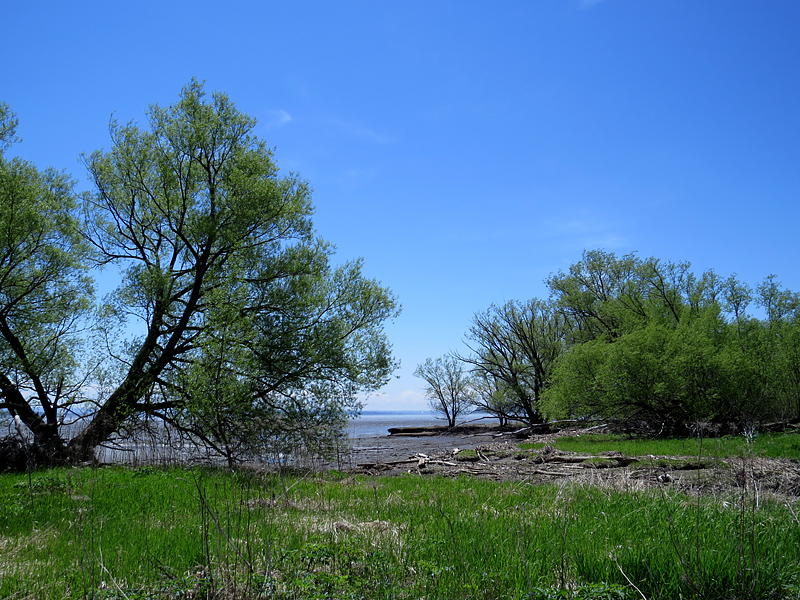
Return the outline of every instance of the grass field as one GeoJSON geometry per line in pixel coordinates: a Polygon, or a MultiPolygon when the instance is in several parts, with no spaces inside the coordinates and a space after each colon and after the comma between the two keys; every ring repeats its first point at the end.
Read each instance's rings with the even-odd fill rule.
{"type": "MultiPolygon", "coordinates": [[[[533,485],[525,481],[498,483],[479,479],[407,476],[375,478],[337,473],[299,474],[115,467],[52,470],[31,475],[0,475],[0,598],[129,598],[429,599],[660,598],[800,598],[800,528],[797,499],[757,496],[746,486],[727,496],[692,498],[671,490],[623,492],[570,483],[533,485]]],[[[622,443],[598,438],[592,444],[622,443]]]]}
{"type": "MultiPolygon", "coordinates": [[[[555,440],[554,447],[560,450],[592,454],[603,451],[617,451],[629,456],[659,455],[710,458],[725,458],[741,456],[800,459],[800,436],[796,433],[782,433],[778,434],[761,434],[748,438],[741,436],[727,436],[716,438],[698,438],[658,439],[638,438],[617,434],[595,434],[561,437],[555,440]]],[[[524,443],[519,447],[529,449],[543,446],[542,444],[524,443]]]]}

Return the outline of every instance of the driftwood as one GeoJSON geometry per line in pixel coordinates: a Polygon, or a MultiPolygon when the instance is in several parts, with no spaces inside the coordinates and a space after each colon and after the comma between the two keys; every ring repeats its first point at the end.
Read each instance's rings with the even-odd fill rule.
{"type": "Polygon", "coordinates": [[[384,470],[392,467],[416,463],[418,468],[423,468],[427,465],[441,465],[453,467],[458,465],[458,463],[439,459],[430,459],[424,455],[419,455],[408,459],[391,461],[380,461],[368,463],[358,463],[357,466],[364,469],[375,469],[384,470]]]}
{"type": "Polygon", "coordinates": [[[455,471],[454,474],[482,475],[497,475],[497,472],[493,471],[486,471],[463,468],[455,471]]]}
{"type": "Polygon", "coordinates": [[[414,457],[409,459],[384,462],[380,461],[369,463],[358,463],[357,465],[358,467],[367,469],[374,468],[381,468],[390,467],[418,462],[418,458],[414,457]]]}
{"type": "Polygon", "coordinates": [[[616,462],[618,467],[623,467],[639,461],[638,459],[624,456],[571,456],[555,455],[557,456],[543,457],[544,462],[574,464],[583,463],[592,460],[600,460],[605,461],[612,460],[616,462]]]}
{"type": "MultiPolygon", "coordinates": [[[[557,464],[567,469],[600,468],[613,468],[626,467],[633,463],[639,462],[636,458],[619,455],[612,456],[604,455],[575,456],[571,455],[546,454],[538,457],[543,463],[557,464]],[[586,464],[588,461],[602,461],[597,464],[586,464]]],[[[399,466],[416,464],[417,468],[421,470],[430,465],[440,465],[450,467],[457,467],[460,463],[438,458],[431,458],[424,454],[420,453],[407,459],[390,461],[379,461],[367,463],[357,463],[358,468],[384,470],[399,466]]],[[[478,469],[489,466],[493,463],[481,450],[476,448],[477,460],[482,460],[481,467],[461,469],[458,472],[467,472],[477,474],[494,474],[494,472],[488,472],[478,469]]],[[[532,473],[551,476],[566,476],[566,473],[553,471],[536,470],[532,473]]],[[[454,456],[462,451],[455,449],[450,453],[454,456]]]]}
{"type": "Polygon", "coordinates": [[[572,456],[554,455],[556,456],[542,457],[544,462],[559,463],[580,463],[599,457],[585,456],[572,456]]]}
{"type": "Polygon", "coordinates": [[[561,430],[549,423],[543,423],[541,424],[531,425],[517,430],[497,433],[493,436],[497,438],[507,436],[519,438],[524,438],[530,435],[536,435],[557,433],[561,430]]]}
{"type": "Polygon", "coordinates": [[[447,466],[457,466],[457,463],[441,460],[430,460],[425,462],[427,463],[425,464],[439,464],[447,466]]]}

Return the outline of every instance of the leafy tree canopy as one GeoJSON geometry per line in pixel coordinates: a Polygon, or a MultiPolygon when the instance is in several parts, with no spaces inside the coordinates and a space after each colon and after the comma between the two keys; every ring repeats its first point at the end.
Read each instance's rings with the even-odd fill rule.
{"type": "Polygon", "coordinates": [[[732,276],[724,279],[711,269],[697,276],[688,262],[675,263],[629,254],[621,257],[599,250],[585,252],[581,260],[546,280],[552,295],[546,300],[512,301],[476,314],[465,338],[470,354],[460,357],[477,378],[478,404],[485,410],[503,419],[517,419],[534,425],[545,419],[601,419],[660,434],[685,433],[702,423],[723,427],[747,427],[758,421],[800,419],[800,298],[770,275],[754,289],[732,276]],[[762,311],[764,318],[754,317],[751,310],[762,311]]]}
{"type": "MultiPolygon", "coordinates": [[[[93,300],[92,284],[87,275],[91,251],[81,235],[80,222],[77,216],[78,200],[69,177],[52,169],[41,171],[31,164],[18,158],[8,159],[0,152],[0,409],[24,421],[33,433],[36,444],[50,452],[61,452],[64,444],[55,433],[63,416],[80,398],[85,380],[79,368],[83,337],[93,300]]],[[[0,151],[15,142],[16,117],[6,105],[0,105],[0,151]]]]}
{"type": "MultiPolygon", "coordinates": [[[[342,414],[347,408],[358,409],[358,396],[383,384],[395,366],[382,326],[399,311],[391,291],[362,275],[360,260],[334,268],[329,263],[333,249],[313,231],[310,187],[295,174],[279,174],[271,149],[253,134],[255,119],[240,112],[224,93],[205,94],[202,84],[193,80],[184,88],[177,103],[165,109],[155,105],[148,110],[149,128],[111,121],[112,148],[83,157],[96,191],[77,200],[65,180],[27,177],[33,192],[25,194],[4,184],[2,225],[20,239],[30,239],[20,208],[46,216],[35,221],[42,232],[38,244],[17,250],[15,265],[24,281],[16,285],[7,277],[0,293],[18,295],[16,304],[4,301],[4,307],[51,303],[59,307],[58,316],[50,319],[63,332],[62,347],[77,333],[74,322],[87,301],[86,286],[76,278],[90,266],[112,264],[122,272],[122,281],[99,310],[97,347],[106,349],[98,395],[81,397],[87,425],[69,440],[53,432],[64,460],[89,460],[95,448],[133,420],[157,416],[228,451],[258,437],[281,420],[300,430],[303,416],[342,414]],[[118,340],[121,329],[134,332],[135,338],[118,340]],[[243,424],[262,423],[250,432],[243,424]],[[78,203],[83,217],[75,218],[78,203]]],[[[47,388],[26,397],[4,365],[3,374],[12,382],[1,406],[20,416],[33,431],[43,418],[55,427],[57,422],[36,408],[55,403],[47,388]]],[[[16,338],[38,348],[54,337],[41,332],[42,319],[1,332],[10,356],[20,363],[24,357],[12,347],[16,338]]],[[[30,373],[58,372],[31,364],[30,373]]],[[[67,352],[58,362],[67,366],[67,352]]]]}
{"type": "Polygon", "coordinates": [[[799,417],[797,409],[800,392],[796,355],[791,342],[800,331],[797,315],[798,297],[769,276],[755,291],[732,276],[724,280],[711,270],[695,277],[688,263],[677,264],[627,255],[620,258],[602,251],[584,252],[583,260],[548,280],[557,305],[576,324],[569,336],[569,350],[561,356],[543,398],[544,411],[551,417],[595,417],[618,420],[659,433],[685,433],[697,422],[715,422],[745,424],[764,419],[799,417]],[[760,320],[747,313],[751,303],[765,310],[767,320],[760,320]]]}
{"type": "Polygon", "coordinates": [[[483,403],[483,408],[491,413],[535,424],[543,421],[539,404],[540,398],[546,386],[556,360],[563,350],[565,337],[568,330],[568,319],[564,314],[555,310],[552,303],[535,299],[525,302],[510,301],[502,306],[493,306],[485,312],[476,314],[467,335],[467,344],[471,351],[470,355],[461,358],[485,384],[481,388],[489,401],[483,403]],[[486,384],[492,392],[487,395],[486,384]]]}

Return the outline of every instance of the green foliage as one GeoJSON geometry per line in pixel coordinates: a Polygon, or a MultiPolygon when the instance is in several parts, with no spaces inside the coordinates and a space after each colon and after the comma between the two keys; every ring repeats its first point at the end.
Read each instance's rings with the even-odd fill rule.
{"type": "MultiPolygon", "coordinates": [[[[396,366],[382,324],[399,312],[392,292],[362,274],[360,260],[334,267],[329,263],[333,247],[316,236],[311,219],[313,210],[309,185],[295,174],[280,174],[269,147],[254,135],[255,119],[239,111],[224,93],[205,94],[202,84],[192,79],[173,106],[148,109],[149,128],[111,121],[112,148],[83,157],[96,191],[81,198],[82,219],[68,178],[51,172],[41,174],[24,162],[2,160],[0,175],[0,244],[9,248],[0,255],[0,390],[4,407],[37,432],[43,411],[51,433],[53,459],[72,461],[92,460],[95,448],[135,420],[164,420],[233,460],[243,454],[259,451],[267,438],[325,448],[325,440],[339,431],[348,411],[359,411],[359,396],[384,384],[396,366]],[[75,397],[89,388],[75,376],[80,321],[90,306],[91,287],[84,276],[90,259],[87,244],[93,249],[94,265],[114,264],[122,275],[119,287],[105,299],[96,324],[99,333],[95,398],[75,397]],[[84,400],[87,424],[66,446],[58,433],[60,409],[84,400]],[[132,331],[139,337],[121,338],[119,331],[132,331]]],[[[16,121],[4,105],[0,109],[0,139],[4,147],[14,136],[16,121]]]]}
{"type": "Polygon", "coordinates": [[[657,428],[657,432],[674,432],[695,421],[713,418],[720,407],[718,399],[727,397],[727,374],[715,353],[715,344],[704,323],[691,319],[672,328],[657,324],[650,325],[619,337],[612,344],[601,340],[592,340],[576,346],[561,361],[555,378],[557,382],[548,393],[545,404],[551,416],[598,415],[636,424],[640,422],[657,428]]]}
{"type": "MultiPolygon", "coordinates": [[[[559,450],[591,454],[607,451],[616,451],[628,456],[646,456],[650,455],[716,458],[755,456],[774,458],[800,459],[800,440],[795,432],[778,434],[764,433],[749,438],[745,436],[728,436],[704,438],[698,436],[678,438],[661,438],[657,439],[637,438],[619,434],[593,434],[559,437],[551,444],[559,450]]],[[[520,444],[521,448],[535,448],[538,444],[520,444]]]]}
{"type": "Polygon", "coordinates": [[[479,406],[503,420],[517,418],[532,424],[548,419],[592,418],[624,423],[633,429],[664,434],[685,434],[702,421],[748,428],[758,421],[800,419],[800,318],[800,299],[770,276],[754,290],[734,277],[723,279],[710,270],[697,277],[687,263],[669,263],[654,258],[642,259],[632,254],[620,257],[598,250],[584,252],[582,260],[546,280],[552,293],[548,301],[509,302],[476,315],[466,337],[473,354],[462,358],[478,377],[479,406]],[[768,318],[761,321],[747,314],[751,303],[764,310],[768,318]]]}
{"type": "Polygon", "coordinates": [[[550,379],[555,362],[565,348],[565,336],[569,328],[569,321],[549,303],[534,299],[527,302],[509,302],[502,306],[493,306],[485,312],[476,314],[466,338],[472,354],[461,359],[471,366],[478,380],[478,408],[499,417],[503,423],[509,420],[518,420],[531,424],[542,423],[541,397],[550,379]]]}
{"type": "Polygon", "coordinates": [[[5,157],[2,150],[15,140],[16,119],[4,103],[0,108],[0,408],[19,418],[31,430],[38,446],[55,451],[61,442],[56,435],[59,422],[82,400],[81,387],[85,377],[79,362],[87,318],[92,308],[92,285],[86,274],[89,264],[89,250],[82,237],[77,212],[77,199],[70,177],[51,169],[41,171],[22,159],[5,157]]]}
{"type": "Polygon", "coordinates": [[[746,314],[753,297],[749,288],[734,278],[722,280],[711,270],[697,278],[686,263],[674,264],[629,255],[619,258],[606,252],[585,252],[583,260],[548,280],[558,306],[576,324],[568,334],[570,348],[560,356],[541,401],[542,411],[550,418],[590,417],[622,422],[641,430],[664,434],[687,433],[699,422],[734,423],[741,427],[769,419],[790,419],[800,417],[797,401],[800,392],[796,340],[800,326],[797,295],[782,289],[772,276],[758,288],[757,303],[767,311],[767,321],[760,321],[746,314]]]}

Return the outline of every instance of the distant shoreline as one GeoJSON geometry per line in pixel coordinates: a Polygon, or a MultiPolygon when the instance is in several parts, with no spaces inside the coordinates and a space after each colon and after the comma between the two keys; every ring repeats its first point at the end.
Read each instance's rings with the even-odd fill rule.
{"type": "Polygon", "coordinates": [[[389,435],[394,437],[405,436],[448,435],[458,435],[473,434],[490,435],[497,434],[510,430],[507,428],[502,428],[498,425],[494,425],[484,424],[480,425],[468,424],[461,424],[451,428],[445,425],[426,426],[416,427],[412,426],[406,427],[393,427],[388,429],[389,435]]]}

